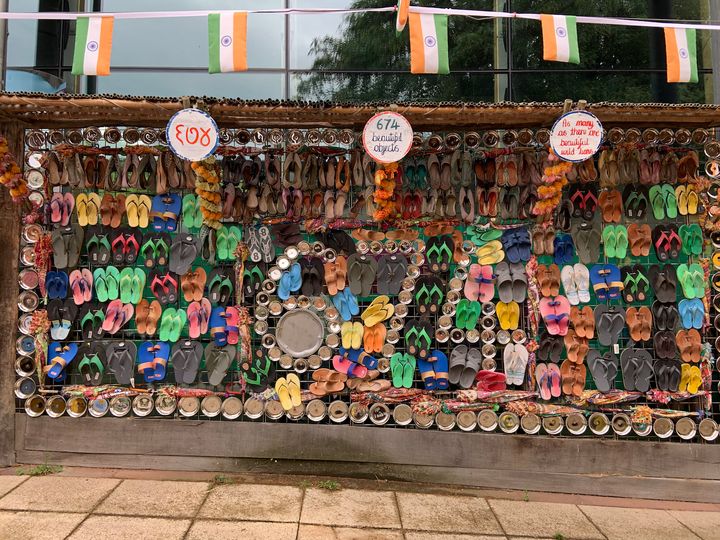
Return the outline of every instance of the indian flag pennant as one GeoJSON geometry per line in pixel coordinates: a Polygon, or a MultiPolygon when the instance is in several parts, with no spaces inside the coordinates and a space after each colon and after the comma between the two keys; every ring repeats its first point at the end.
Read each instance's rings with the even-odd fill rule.
{"type": "Polygon", "coordinates": [[[448,44],[448,17],[444,15],[409,13],[410,35],[411,73],[416,74],[449,74],[448,44]]]}
{"type": "Polygon", "coordinates": [[[231,13],[216,13],[208,15],[209,47],[209,73],[246,71],[248,67],[247,62],[247,12],[235,12],[231,13]]]}
{"type": "Polygon", "coordinates": [[[572,63],[578,64],[580,61],[578,44],[576,19],[574,16],[552,15],[541,14],[541,19],[543,46],[543,58],[547,61],[552,61],[572,63]]]}
{"type": "Polygon", "coordinates": [[[91,75],[106,76],[110,74],[110,64],[114,18],[110,16],[99,16],[95,17],[77,17],[76,31],[72,70],[72,75],[91,75]]]}
{"type": "Polygon", "coordinates": [[[406,25],[408,20],[410,0],[398,0],[397,5],[396,27],[396,31],[398,34],[402,32],[406,25]]]}
{"type": "Polygon", "coordinates": [[[696,29],[674,28],[665,27],[664,30],[666,50],[667,72],[667,82],[672,83],[698,83],[696,40],[696,29]]]}

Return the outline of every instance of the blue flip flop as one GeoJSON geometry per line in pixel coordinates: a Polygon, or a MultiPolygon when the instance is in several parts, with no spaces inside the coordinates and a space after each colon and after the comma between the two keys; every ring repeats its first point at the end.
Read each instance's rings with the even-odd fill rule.
{"type": "Polygon", "coordinates": [[[153,380],[158,381],[163,380],[165,377],[167,365],[170,354],[170,347],[169,343],[163,342],[157,342],[155,345],[155,350],[153,354],[154,370],[153,380]]]}
{"type": "Polygon", "coordinates": [[[154,360],[155,356],[154,347],[154,342],[146,341],[137,347],[137,370],[143,374],[145,382],[150,383],[155,380],[155,365],[154,360]]]}
{"type": "Polygon", "coordinates": [[[65,369],[74,359],[78,350],[78,345],[75,343],[69,343],[66,345],[60,342],[52,342],[48,349],[48,360],[47,365],[50,366],[47,372],[47,377],[54,380],[59,378],[65,369]]]}
{"type": "Polygon", "coordinates": [[[682,299],[678,304],[678,311],[681,318],[681,322],[684,329],[689,329],[693,327],[693,307],[691,304],[692,301],[687,299],[682,299]]]}
{"type": "Polygon", "coordinates": [[[331,297],[334,305],[337,309],[340,314],[341,318],[345,321],[350,321],[352,317],[349,306],[346,301],[344,292],[347,288],[339,292],[335,295],[331,297]]]}
{"type": "Polygon", "coordinates": [[[164,195],[155,195],[152,200],[151,209],[152,222],[151,225],[153,230],[158,231],[166,231],[165,221],[163,217],[163,213],[165,209],[165,205],[163,201],[164,195]]]}
{"type": "Polygon", "coordinates": [[[692,322],[692,327],[698,330],[702,330],[705,313],[705,309],[703,301],[700,299],[696,299],[689,301],[691,302],[692,322]]]}
{"type": "Polygon", "coordinates": [[[296,292],[300,290],[302,285],[301,267],[299,263],[294,263],[290,268],[288,272],[289,276],[289,288],[291,292],[296,292]]]}
{"type": "Polygon", "coordinates": [[[349,287],[347,287],[342,291],[345,295],[345,302],[347,305],[351,316],[359,315],[360,311],[358,302],[356,296],[352,294],[349,287]]]}
{"type": "Polygon", "coordinates": [[[209,322],[209,333],[213,336],[215,344],[221,347],[227,345],[227,337],[226,320],[224,316],[225,308],[221,306],[219,306],[212,309],[212,310],[209,322]]]}
{"type": "Polygon", "coordinates": [[[63,299],[67,297],[69,286],[69,278],[67,273],[61,271],[57,273],[58,285],[58,298],[63,299]]]}
{"type": "Polygon", "coordinates": [[[436,377],[435,379],[434,363],[429,362],[427,359],[416,358],[417,366],[420,373],[421,378],[424,384],[426,390],[436,390],[438,387],[436,377]]]}
{"type": "Polygon", "coordinates": [[[292,277],[289,271],[284,271],[279,281],[277,290],[278,296],[283,301],[287,300],[290,296],[292,281],[292,277]]]}
{"type": "Polygon", "coordinates": [[[180,194],[176,193],[170,193],[163,196],[163,203],[164,207],[163,211],[166,217],[165,222],[165,230],[169,232],[175,232],[177,225],[177,220],[181,213],[182,201],[180,194]]]}
{"type": "Polygon", "coordinates": [[[378,360],[363,349],[346,349],[342,347],[339,350],[339,354],[358,364],[365,366],[369,370],[378,368],[378,360]]]}
{"type": "Polygon", "coordinates": [[[518,229],[515,229],[515,233],[514,237],[521,261],[528,262],[531,256],[531,244],[530,235],[526,227],[522,227],[518,229]]]}
{"type": "Polygon", "coordinates": [[[608,286],[608,299],[613,300],[621,297],[621,292],[624,287],[622,280],[621,272],[618,266],[609,264],[605,265],[608,272],[606,273],[604,278],[606,283],[608,286]]]}

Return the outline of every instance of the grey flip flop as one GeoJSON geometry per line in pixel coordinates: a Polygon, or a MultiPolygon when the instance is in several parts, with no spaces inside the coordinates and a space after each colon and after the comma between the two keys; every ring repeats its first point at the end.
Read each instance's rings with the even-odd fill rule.
{"type": "Polygon", "coordinates": [[[510,265],[504,261],[496,265],[495,273],[497,277],[496,281],[496,285],[498,292],[500,301],[504,303],[509,303],[513,301],[513,278],[510,272],[510,265]]]}
{"type": "Polygon", "coordinates": [[[347,277],[349,284],[351,293],[356,296],[361,295],[362,289],[362,280],[364,267],[359,260],[361,256],[360,254],[354,254],[347,258],[347,277]]]}
{"type": "Polygon", "coordinates": [[[603,358],[597,350],[591,349],[586,356],[586,361],[592,375],[597,389],[602,392],[607,392],[610,390],[610,386],[608,382],[608,376],[607,367],[603,359],[603,358]]]}
{"type": "Polygon", "coordinates": [[[609,346],[616,344],[625,324],[625,317],[626,313],[624,308],[616,306],[598,305],[595,309],[594,313],[596,322],[598,340],[601,345],[609,346]]]}
{"type": "Polygon", "coordinates": [[[170,248],[169,261],[169,270],[179,275],[183,275],[189,271],[198,253],[196,240],[191,234],[179,234],[174,238],[170,248]]]}
{"type": "Polygon", "coordinates": [[[640,392],[646,392],[650,389],[653,372],[653,358],[647,350],[641,349],[636,349],[635,357],[640,365],[635,372],[635,389],[640,392]]]}
{"type": "Polygon", "coordinates": [[[481,366],[482,356],[480,349],[472,348],[467,351],[467,360],[461,374],[459,382],[459,387],[466,389],[470,388],[473,384],[477,373],[481,366]]]}
{"type": "Polygon", "coordinates": [[[513,301],[520,303],[524,302],[527,297],[527,290],[528,284],[527,279],[527,275],[525,271],[525,268],[522,263],[510,264],[510,273],[512,277],[512,291],[513,301]]]}
{"type": "Polygon", "coordinates": [[[235,346],[230,345],[226,345],[222,347],[215,345],[215,343],[211,343],[206,346],[205,351],[206,368],[208,373],[208,381],[210,385],[215,386],[220,385],[225,377],[230,366],[235,357],[236,350],[235,346]]]}
{"type": "Polygon", "coordinates": [[[363,267],[361,278],[361,282],[362,288],[361,293],[361,297],[369,297],[372,291],[372,286],[375,281],[377,272],[377,263],[373,257],[369,257],[365,255],[361,255],[361,263],[363,267]]]}
{"type": "Polygon", "coordinates": [[[80,255],[82,249],[84,236],[84,229],[76,223],[71,225],[69,235],[65,240],[67,248],[67,268],[73,268],[78,266],[80,255]]]}
{"type": "Polygon", "coordinates": [[[249,252],[250,260],[253,262],[261,262],[263,259],[263,253],[261,248],[261,244],[259,235],[258,230],[250,226],[247,230],[247,245],[249,252]]]}
{"type": "Polygon", "coordinates": [[[637,371],[639,367],[640,361],[637,355],[637,349],[631,348],[626,348],[622,353],[620,357],[620,361],[623,380],[623,386],[626,391],[636,391],[636,383],[637,371]]]}
{"type": "Polygon", "coordinates": [[[106,356],[109,368],[113,373],[118,383],[124,385],[130,384],[133,378],[135,361],[137,354],[137,348],[134,342],[130,341],[123,341],[121,342],[112,342],[106,348],[106,356]]]}
{"type": "Polygon", "coordinates": [[[458,345],[452,350],[449,361],[449,374],[448,379],[451,384],[459,384],[466,363],[468,352],[468,347],[465,345],[458,345]]]}
{"type": "Polygon", "coordinates": [[[577,226],[573,228],[572,236],[575,243],[576,250],[579,258],[582,263],[587,264],[595,263],[599,260],[600,252],[600,242],[601,236],[597,220],[590,222],[582,222],[577,226]]]}
{"type": "Polygon", "coordinates": [[[389,260],[391,255],[387,254],[380,257],[377,262],[376,279],[377,277],[377,291],[379,295],[389,295],[389,279],[390,275],[389,260]]]}
{"type": "MultiPolygon", "coordinates": [[[[388,295],[397,295],[400,291],[402,287],[402,283],[406,277],[408,262],[405,256],[400,254],[392,254],[387,258],[388,276],[388,295]]],[[[379,286],[381,280],[377,280],[379,286]]]]}
{"type": "Polygon", "coordinates": [[[198,341],[185,341],[177,342],[173,347],[171,355],[171,362],[174,369],[176,384],[191,384],[195,380],[201,357],[203,352],[202,346],[198,341]]]}
{"type": "Polygon", "coordinates": [[[62,232],[63,229],[58,228],[53,230],[51,237],[53,249],[54,266],[58,269],[63,269],[68,267],[68,254],[64,236],[62,232]]]}
{"type": "Polygon", "coordinates": [[[619,365],[619,360],[615,354],[610,351],[608,351],[603,354],[602,360],[605,366],[606,382],[609,389],[613,389],[615,384],[615,378],[617,374],[619,365]]]}

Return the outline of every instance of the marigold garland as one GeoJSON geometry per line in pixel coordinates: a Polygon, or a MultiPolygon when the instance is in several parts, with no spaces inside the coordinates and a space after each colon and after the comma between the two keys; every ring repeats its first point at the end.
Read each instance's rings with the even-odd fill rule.
{"type": "Polygon", "coordinates": [[[4,185],[8,189],[14,203],[17,204],[28,198],[29,190],[25,179],[20,168],[17,163],[14,156],[10,153],[8,141],[5,137],[0,136],[0,174],[0,184],[4,185]]]}
{"type": "Polygon", "coordinates": [[[220,219],[222,218],[220,177],[218,173],[218,169],[216,159],[212,156],[202,161],[192,163],[191,167],[196,176],[195,188],[195,192],[201,200],[200,201],[201,212],[203,216],[203,224],[210,228],[217,230],[221,227],[220,219]]]}
{"type": "Polygon", "coordinates": [[[395,189],[396,185],[395,179],[398,171],[398,163],[392,163],[383,165],[375,171],[375,188],[373,198],[376,208],[373,217],[376,221],[384,221],[393,217],[396,213],[395,189]]]}
{"type": "Polygon", "coordinates": [[[532,211],[533,215],[540,217],[544,221],[549,221],[554,211],[560,203],[562,196],[562,189],[568,182],[566,175],[571,171],[573,164],[565,161],[560,161],[560,159],[555,153],[551,151],[547,159],[552,162],[559,161],[559,163],[545,168],[543,172],[542,182],[545,184],[538,187],[538,200],[535,204],[532,211]]]}

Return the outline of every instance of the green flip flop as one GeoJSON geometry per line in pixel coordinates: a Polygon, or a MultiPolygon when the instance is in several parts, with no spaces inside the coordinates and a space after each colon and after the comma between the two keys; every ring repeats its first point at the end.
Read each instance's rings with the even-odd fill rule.
{"type": "Polygon", "coordinates": [[[182,200],[182,212],[183,224],[188,228],[194,228],[195,224],[195,215],[196,199],[193,194],[186,194],[182,200]]]}
{"type": "Polygon", "coordinates": [[[706,285],[705,274],[701,265],[697,263],[694,263],[689,266],[688,272],[692,279],[695,293],[697,298],[702,298],[705,294],[706,285]]]}
{"type": "Polygon", "coordinates": [[[606,225],[603,230],[602,235],[602,240],[604,247],[604,253],[607,258],[612,258],[616,256],[616,246],[617,240],[615,226],[611,225],[606,225]]]}
{"type": "Polygon", "coordinates": [[[132,282],[132,286],[131,303],[135,305],[139,304],[143,297],[143,294],[146,282],[146,275],[144,271],[140,268],[135,268],[132,282]]]}
{"type": "Polygon", "coordinates": [[[103,303],[108,301],[108,289],[106,281],[106,274],[105,269],[101,268],[97,268],[93,273],[94,286],[96,295],[98,301],[103,303]]]}
{"type": "Polygon", "coordinates": [[[678,210],[677,201],[674,188],[669,184],[662,184],[661,191],[664,200],[665,208],[665,212],[668,218],[673,219],[678,216],[678,210]]]}
{"type": "Polygon", "coordinates": [[[177,309],[175,314],[172,318],[171,329],[169,335],[169,341],[176,342],[180,340],[180,337],[183,330],[187,321],[187,316],[185,310],[181,309],[177,309]]]}
{"type": "Polygon", "coordinates": [[[465,328],[466,330],[470,330],[476,327],[479,318],[481,314],[482,308],[480,302],[476,301],[469,301],[467,308],[467,312],[465,328]]]}
{"type": "Polygon", "coordinates": [[[135,277],[134,268],[130,267],[125,267],[120,273],[119,283],[120,299],[124,304],[131,303],[133,290],[133,278],[135,277]]]}
{"type": "Polygon", "coordinates": [[[688,299],[696,298],[695,285],[695,281],[693,276],[688,267],[688,265],[683,263],[677,267],[676,274],[679,281],[682,287],[683,295],[688,299]]]}
{"type": "Polygon", "coordinates": [[[107,289],[107,300],[113,300],[119,298],[120,276],[120,272],[116,267],[112,266],[108,266],[105,271],[105,278],[107,289]]]}
{"type": "Polygon", "coordinates": [[[649,191],[649,196],[654,218],[659,221],[665,219],[665,199],[663,191],[661,185],[653,185],[649,191]]]}
{"type": "Polygon", "coordinates": [[[393,354],[390,360],[390,365],[392,376],[392,383],[395,388],[399,388],[403,387],[404,365],[405,361],[404,354],[400,352],[395,352],[397,353],[393,354]]]}
{"type": "Polygon", "coordinates": [[[228,259],[234,259],[238,243],[242,240],[242,233],[239,227],[235,226],[228,227],[228,259]]]}
{"type": "Polygon", "coordinates": [[[219,260],[229,260],[229,236],[227,227],[223,224],[218,230],[216,234],[216,253],[219,260]]]}
{"type": "Polygon", "coordinates": [[[462,329],[466,327],[469,315],[469,306],[470,302],[467,298],[463,298],[458,303],[456,308],[455,319],[456,327],[462,329]]]}
{"type": "Polygon", "coordinates": [[[628,239],[628,235],[626,227],[622,225],[615,225],[615,238],[616,242],[615,249],[615,256],[619,259],[624,259],[627,255],[627,251],[629,243],[628,239]]]}
{"type": "Polygon", "coordinates": [[[176,309],[171,307],[163,312],[159,330],[159,337],[160,341],[170,342],[170,337],[172,332],[175,319],[176,309]]]}
{"type": "Polygon", "coordinates": [[[404,360],[402,368],[402,386],[405,388],[412,388],[416,366],[416,358],[409,354],[405,353],[403,360],[404,360]]]}
{"type": "Polygon", "coordinates": [[[201,211],[201,204],[202,200],[200,197],[196,197],[194,213],[194,226],[198,229],[202,227],[203,223],[203,215],[201,211]]]}

